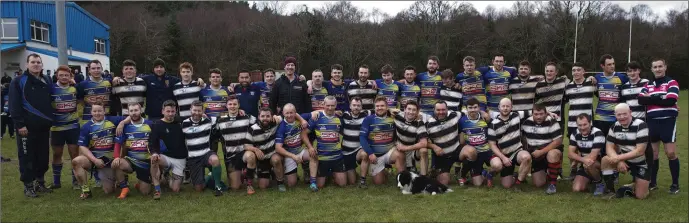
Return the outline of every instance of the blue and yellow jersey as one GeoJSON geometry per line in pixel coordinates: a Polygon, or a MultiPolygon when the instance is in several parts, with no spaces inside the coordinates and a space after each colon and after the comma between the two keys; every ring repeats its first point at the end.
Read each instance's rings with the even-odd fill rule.
{"type": "Polygon", "coordinates": [[[487,101],[485,83],[482,74],[478,71],[476,69],[472,75],[466,74],[464,72],[460,73],[456,76],[456,82],[460,83],[462,91],[463,96],[462,101],[463,106],[462,110],[466,109],[465,105],[469,99],[474,98],[478,99],[481,110],[485,112],[487,101]]]}
{"type": "Polygon", "coordinates": [[[87,147],[96,158],[105,157],[112,159],[113,157],[113,152],[115,141],[115,130],[120,121],[124,120],[124,117],[118,116],[113,116],[109,117],[107,116],[102,122],[95,122],[92,120],[87,121],[81,128],[79,139],[77,144],[80,146],[87,147]]]}
{"type": "MultiPolygon", "coordinates": [[[[276,134],[275,141],[276,144],[282,144],[283,148],[289,152],[293,154],[299,154],[304,148],[300,135],[302,130],[301,126],[301,122],[297,119],[292,123],[288,123],[284,118],[278,127],[276,134]]],[[[309,120],[311,117],[311,113],[300,114],[305,120],[309,120]]]]}
{"type": "Polygon", "coordinates": [[[311,101],[313,110],[321,110],[325,109],[324,99],[329,93],[327,89],[324,86],[319,89],[317,89],[313,88],[312,94],[310,94],[311,101]]]}
{"type": "Polygon", "coordinates": [[[110,96],[112,93],[112,85],[110,81],[104,79],[99,82],[96,82],[90,79],[85,81],[81,82],[77,85],[77,98],[84,101],[84,105],[82,111],[82,115],[81,120],[86,121],[91,120],[91,106],[87,101],[96,101],[103,102],[104,106],[105,114],[109,114],[110,110],[110,96]]]}
{"type": "Polygon", "coordinates": [[[55,118],[53,122],[53,126],[51,127],[51,131],[61,131],[79,128],[79,119],[77,111],[77,89],[73,86],[61,87],[57,84],[52,84],[51,93],[51,100],[54,111],[53,113],[55,118]]]}
{"type": "Polygon", "coordinates": [[[615,122],[616,120],[614,113],[614,107],[620,102],[621,94],[621,86],[625,83],[629,81],[628,77],[624,74],[619,73],[615,73],[610,77],[606,77],[603,73],[599,73],[595,75],[597,82],[597,95],[599,99],[597,107],[595,113],[594,120],[604,121],[609,122],[615,122]]]}
{"type": "Polygon", "coordinates": [[[365,117],[361,126],[360,142],[363,149],[369,154],[375,154],[376,156],[380,156],[384,155],[395,146],[395,119],[389,114],[383,117],[380,117],[375,114],[365,117]]]}
{"type": "Polygon", "coordinates": [[[320,112],[318,120],[316,122],[309,118],[309,130],[315,133],[316,139],[316,148],[319,161],[329,161],[342,159],[343,155],[341,150],[342,126],[342,122],[341,118],[335,116],[327,117],[324,112],[320,112]]]}
{"type": "Polygon", "coordinates": [[[136,124],[130,123],[124,126],[124,128],[122,136],[116,137],[116,143],[121,145],[122,149],[126,149],[127,152],[126,157],[130,162],[138,167],[143,168],[150,168],[150,154],[148,145],[149,137],[151,132],[151,128],[152,122],[146,119],[144,119],[142,124],[136,124]]]}
{"type": "Polygon", "coordinates": [[[400,83],[397,82],[393,80],[393,82],[389,84],[387,84],[381,79],[376,79],[376,84],[378,88],[378,95],[381,95],[386,97],[388,107],[393,108],[398,108],[399,106],[398,102],[398,98],[400,94],[400,83]]]}
{"type": "Polygon", "coordinates": [[[421,92],[421,88],[414,82],[415,83],[401,84],[400,85],[400,94],[398,99],[399,103],[399,108],[403,110],[407,100],[412,100],[417,102],[418,104],[421,92]]]}
{"type": "Polygon", "coordinates": [[[472,146],[476,148],[477,152],[486,152],[490,151],[490,147],[487,138],[487,134],[488,124],[479,113],[477,120],[471,120],[467,114],[463,114],[459,122],[460,131],[464,134],[465,143],[472,146]]]}
{"type": "Polygon", "coordinates": [[[443,84],[440,72],[435,72],[437,73],[431,76],[428,72],[424,72],[417,75],[415,82],[419,84],[420,90],[421,91],[419,99],[420,105],[420,111],[430,115],[433,115],[435,103],[439,100],[440,96],[440,88],[443,84]]]}
{"type": "Polygon", "coordinates": [[[226,86],[222,86],[218,89],[212,89],[210,84],[200,91],[200,96],[204,104],[204,109],[205,114],[209,117],[218,117],[222,115],[226,115],[228,111],[226,106],[227,100],[229,95],[231,95],[229,91],[226,86]]]}
{"type": "Polygon", "coordinates": [[[260,89],[260,95],[259,100],[261,108],[262,107],[269,107],[270,98],[271,90],[273,85],[269,85],[265,82],[256,82],[252,83],[252,85],[260,89]]]}
{"type": "Polygon", "coordinates": [[[515,69],[508,67],[503,67],[503,70],[499,72],[495,71],[494,66],[489,66],[487,67],[482,67],[477,70],[483,74],[483,78],[485,82],[487,101],[487,108],[493,111],[499,111],[498,107],[500,102],[504,98],[509,98],[509,88],[510,80],[516,77],[517,73],[515,69]]]}
{"type": "Polygon", "coordinates": [[[349,109],[349,103],[347,100],[347,87],[351,81],[343,81],[343,85],[337,85],[331,84],[333,83],[329,81],[325,81],[324,80],[323,85],[327,90],[329,94],[329,95],[333,95],[336,99],[337,101],[337,105],[336,110],[341,111],[348,111],[349,109]]]}

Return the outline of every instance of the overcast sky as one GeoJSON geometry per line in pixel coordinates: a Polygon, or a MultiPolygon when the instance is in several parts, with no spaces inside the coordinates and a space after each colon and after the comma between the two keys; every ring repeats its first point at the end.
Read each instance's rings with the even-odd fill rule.
{"type": "MultiPolygon", "coordinates": [[[[414,3],[414,1],[352,1],[352,4],[360,8],[370,11],[374,8],[377,8],[391,16],[395,16],[399,12],[406,9],[414,3]]],[[[687,7],[687,1],[614,1],[626,10],[637,4],[646,4],[650,6],[656,15],[657,14],[662,19],[670,9],[682,9],[687,7]]],[[[511,7],[515,1],[466,1],[471,3],[479,12],[483,12],[488,5],[492,5],[499,10],[505,8],[511,7]]],[[[288,12],[298,7],[305,4],[310,8],[319,8],[329,1],[289,1],[287,8],[288,12]]]]}

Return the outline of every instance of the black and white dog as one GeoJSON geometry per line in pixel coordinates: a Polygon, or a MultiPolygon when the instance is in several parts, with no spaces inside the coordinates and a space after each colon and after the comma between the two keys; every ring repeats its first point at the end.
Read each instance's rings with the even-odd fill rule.
{"type": "Polygon", "coordinates": [[[421,176],[416,173],[408,171],[404,171],[397,175],[398,187],[402,190],[402,194],[409,194],[428,193],[433,195],[437,194],[441,194],[447,192],[451,192],[453,191],[435,179],[430,178],[426,176],[421,176]]]}

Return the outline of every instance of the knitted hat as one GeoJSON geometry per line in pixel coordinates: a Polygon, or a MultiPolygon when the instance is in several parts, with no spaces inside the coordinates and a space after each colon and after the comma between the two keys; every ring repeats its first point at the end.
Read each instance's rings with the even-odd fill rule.
{"type": "Polygon", "coordinates": [[[162,59],[158,58],[156,59],[155,59],[153,63],[153,67],[160,66],[158,65],[165,67],[165,63],[162,59]]]}
{"type": "Polygon", "coordinates": [[[285,65],[286,65],[290,63],[293,63],[296,67],[296,59],[293,57],[287,57],[286,59],[285,57],[284,64],[285,65]]]}

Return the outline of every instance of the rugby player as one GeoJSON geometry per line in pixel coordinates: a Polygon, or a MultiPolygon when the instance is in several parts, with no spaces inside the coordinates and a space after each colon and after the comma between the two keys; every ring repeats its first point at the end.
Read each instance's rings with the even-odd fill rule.
{"type": "Polygon", "coordinates": [[[251,125],[256,123],[255,117],[247,114],[241,114],[239,111],[239,104],[238,99],[233,95],[227,96],[226,107],[227,113],[218,117],[214,125],[213,131],[219,135],[224,143],[224,160],[230,185],[233,190],[239,189],[242,183],[242,170],[246,168],[246,180],[247,194],[254,194],[253,182],[256,166],[256,155],[252,152],[246,152],[244,145],[247,141],[246,138],[251,125]]]}
{"type": "Polygon", "coordinates": [[[460,89],[454,88],[455,82],[455,76],[451,69],[447,69],[442,71],[441,75],[443,83],[440,89],[440,100],[446,101],[449,111],[460,111],[460,108],[462,108],[463,100],[463,95],[460,89]]]}
{"type": "Polygon", "coordinates": [[[490,146],[493,153],[490,163],[491,168],[494,173],[500,172],[502,186],[506,188],[510,188],[515,184],[519,185],[524,182],[527,175],[531,169],[532,163],[532,157],[530,153],[523,149],[521,129],[521,120],[525,112],[513,112],[510,98],[503,98],[499,105],[500,113],[489,125],[487,137],[490,146]],[[520,166],[516,179],[513,175],[516,164],[520,166]]]}
{"type": "Polygon", "coordinates": [[[400,109],[404,109],[406,105],[406,101],[410,100],[420,103],[419,100],[421,93],[421,89],[418,82],[415,82],[416,76],[416,72],[414,66],[406,66],[404,69],[404,80],[400,82],[400,96],[398,100],[400,105],[400,109]]]}
{"type": "Polygon", "coordinates": [[[595,197],[604,193],[605,185],[601,182],[600,169],[600,150],[605,147],[605,135],[598,129],[592,126],[591,116],[585,113],[577,115],[576,120],[578,127],[576,131],[570,133],[568,151],[568,157],[579,164],[577,170],[570,175],[576,175],[571,189],[575,192],[582,192],[586,191],[589,182],[593,182],[596,186],[594,193],[595,197]]]}
{"type": "Polygon", "coordinates": [[[500,114],[499,108],[499,104],[502,99],[509,97],[509,81],[517,76],[517,71],[511,67],[505,67],[505,58],[503,54],[497,53],[492,61],[493,66],[489,66],[477,68],[477,70],[483,74],[483,78],[486,83],[487,109],[492,119],[496,117],[500,114]]]}
{"type": "Polygon", "coordinates": [[[211,120],[204,116],[204,109],[203,102],[197,100],[191,103],[191,117],[186,119],[182,122],[182,126],[186,147],[188,151],[187,165],[190,172],[190,180],[193,185],[195,190],[199,192],[203,191],[205,182],[204,177],[205,168],[211,167],[211,174],[214,184],[214,195],[218,196],[222,195],[222,183],[221,179],[222,175],[222,168],[217,154],[210,149],[210,145],[213,125],[211,120]]]}
{"type": "Polygon", "coordinates": [[[541,104],[535,104],[533,107],[532,116],[526,119],[522,124],[522,130],[527,146],[527,150],[532,154],[532,176],[535,187],[541,187],[548,183],[547,194],[552,194],[556,193],[556,186],[558,174],[558,170],[561,166],[562,148],[562,133],[556,120],[551,116],[549,116],[545,106],[541,104]]]}
{"type": "MultiPolygon", "coordinates": [[[[509,90],[511,95],[511,99],[513,104],[513,111],[522,111],[527,113],[531,112],[534,103],[535,93],[536,84],[540,81],[544,79],[542,75],[532,75],[531,72],[530,62],[524,60],[519,63],[519,71],[517,77],[510,80],[509,90]]],[[[524,117],[530,116],[529,114],[524,117]]]]}
{"type": "MultiPolygon", "coordinates": [[[[200,90],[200,95],[201,99],[204,103],[204,112],[211,120],[214,125],[218,117],[226,115],[228,111],[226,105],[228,98],[231,94],[226,86],[221,86],[222,78],[222,72],[219,68],[215,68],[210,70],[209,82],[211,84],[200,90]]],[[[217,154],[218,150],[218,143],[222,142],[222,138],[213,136],[211,138],[211,150],[217,154]]]]}
{"type": "Polygon", "coordinates": [[[419,99],[422,114],[424,118],[424,122],[428,123],[428,118],[434,115],[434,107],[436,103],[440,97],[440,86],[443,86],[442,81],[441,74],[438,70],[439,66],[439,60],[437,56],[429,56],[427,60],[427,66],[426,64],[427,71],[420,73],[416,75],[415,82],[419,85],[421,92],[419,99]]]}
{"type": "Polygon", "coordinates": [[[310,94],[311,101],[313,110],[324,110],[324,98],[329,95],[328,89],[323,86],[323,72],[319,69],[317,69],[312,72],[312,84],[311,86],[312,90],[310,94]]]}
{"type": "MultiPolygon", "coordinates": [[[[356,179],[357,155],[361,148],[361,144],[359,138],[362,123],[364,119],[373,113],[370,111],[362,111],[362,105],[360,97],[353,97],[350,101],[349,106],[350,106],[349,110],[342,115],[342,134],[342,150],[344,159],[344,163],[348,184],[356,184],[356,179]]],[[[366,181],[365,174],[362,174],[363,178],[360,182],[359,187],[364,188],[366,187],[365,181],[366,181]]]]}
{"type": "Polygon", "coordinates": [[[457,74],[456,79],[457,83],[461,84],[461,90],[463,94],[463,101],[464,107],[462,107],[462,111],[466,111],[466,104],[468,100],[472,98],[476,98],[479,102],[480,109],[485,112],[486,106],[487,101],[485,84],[482,73],[478,71],[477,72],[474,57],[468,56],[463,59],[463,64],[464,72],[457,74]]]}
{"type": "Polygon", "coordinates": [[[362,101],[362,110],[374,110],[374,100],[377,94],[377,91],[373,85],[368,80],[370,74],[369,69],[367,65],[361,65],[358,70],[358,79],[350,83],[347,88],[347,98],[360,97],[362,101]]]}
{"type": "Polygon", "coordinates": [[[462,162],[462,169],[459,182],[461,186],[467,181],[461,177],[467,174],[470,169],[470,162],[476,161],[476,150],[471,147],[464,148],[464,145],[460,145],[459,141],[459,121],[462,113],[454,111],[448,111],[447,104],[443,101],[438,101],[435,106],[434,116],[430,118],[426,124],[429,139],[428,146],[433,152],[432,157],[435,161],[435,167],[439,173],[437,178],[441,184],[448,185],[450,177],[449,172],[455,162],[462,162]]]}
{"type": "MultiPolygon", "coordinates": [[[[261,108],[259,112],[259,122],[252,125],[248,131],[247,140],[244,145],[244,149],[247,151],[253,152],[257,160],[257,164],[259,183],[259,188],[264,189],[270,185],[271,171],[274,172],[279,191],[283,192],[286,191],[284,183],[284,174],[283,159],[281,155],[275,152],[275,141],[278,124],[282,122],[282,119],[277,116],[279,120],[275,120],[270,109],[268,108],[261,108]]],[[[253,175],[248,175],[249,178],[253,178],[253,175]]]]}
{"type": "Polygon", "coordinates": [[[181,123],[179,119],[176,119],[176,114],[177,104],[172,100],[167,100],[163,103],[161,112],[164,117],[154,123],[151,127],[151,132],[149,138],[149,148],[151,155],[152,168],[151,171],[153,175],[152,179],[155,191],[154,198],[159,198],[161,193],[160,186],[160,178],[161,169],[170,169],[171,174],[168,185],[173,192],[179,192],[183,180],[188,154],[188,150],[185,146],[185,142],[181,123]],[[160,168],[155,168],[156,165],[160,168]]]}
{"type": "Polygon", "coordinates": [[[305,113],[300,115],[296,114],[296,108],[290,102],[282,108],[284,119],[280,123],[275,138],[275,149],[277,153],[284,157],[284,174],[287,181],[287,186],[292,187],[296,186],[298,180],[297,171],[298,165],[302,164],[304,175],[309,175],[312,179],[316,178],[317,165],[318,163],[317,157],[309,155],[301,138],[302,129],[308,128],[308,122],[303,119],[308,119],[312,115],[309,113],[305,113]],[[305,165],[313,165],[309,168],[303,167],[305,165]],[[297,116],[301,116],[300,120],[297,116]]]}
{"type": "Polygon", "coordinates": [[[394,119],[388,110],[387,101],[386,97],[380,96],[375,99],[375,114],[368,116],[363,120],[359,137],[362,149],[357,156],[361,160],[362,166],[360,171],[363,177],[370,171],[374,184],[379,185],[385,183],[387,175],[384,170],[386,165],[391,165],[395,163],[397,174],[405,170],[405,161],[406,157],[404,153],[399,151],[395,147],[395,123],[394,119]]]}
{"type": "MultiPolygon", "coordinates": [[[[325,109],[319,116],[316,120],[310,119],[308,128],[302,130],[301,137],[303,143],[307,146],[309,154],[314,161],[317,159],[317,163],[315,162],[310,162],[310,190],[316,192],[325,185],[325,176],[333,175],[336,183],[340,186],[346,185],[346,177],[341,144],[342,122],[340,117],[335,116],[335,109],[338,101],[332,96],[325,97],[325,109]],[[314,132],[316,137],[316,147],[315,149],[308,138],[309,132],[314,132]],[[317,171],[317,179],[313,177],[317,171]]],[[[364,71],[368,70],[362,67],[360,70],[360,75],[364,71]]]]}
{"type": "Polygon", "coordinates": [[[136,63],[131,60],[125,60],[123,63],[122,73],[125,79],[119,83],[115,80],[112,82],[115,83],[112,89],[113,96],[120,99],[119,100],[122,108],[121,113],[122,116],[128,116],[128,110],[127,106],[132,103],[138,103],[143,109],[147,88],[146,82],[142,78],[136,77],[136,63]]]}
{"type": "MultiPolygon", "coordinates": [[[[572,66],[572,73],[573,79],[566,86],[564,98],[564,103],[569,103],[567,129],[567,134],[570,135],[576,133],[577,129],[577,116],[580,114],[586,114],[593,118],[593,99],[596,88],[594,83],[590,80],[585,78],[585,69],[582,63],[576,61],[572,66]]],[[[570,159],[570,172],[569,179],[574,179],[579,166],[576,160],[570,159]]]]}
{"type": "MultiPolygon", "coordinates": [[[[467,112],[460,118],[459,123],[460,137],[459,141],[460,145],[464,145],[461,151],[467,150],[467,152],[474,161],[470,163],[472,172],[472,183],[476,186],[481,186],[485,177],[488,188],[493,186],[493,185],[491,172],[483,170],[483,164],[490,165],[490,159],[493,155],[487,139],[487,130],[489,121],[485,120],[488,117],[483,116],[479,113],[480,109],[480,104],[479,100],[475,98],[470,98],[466,103],[467,112]]],[[[465,175],[461,175],[459,179],[463,179],[465,175]]],[[[461,168],[467,168],[465,165],[461,168]]]]}
{"type": "Polygon", "coordinates": [[[378,95],[383,96],[387,98],[388,108],[399,108],[398,99],[400,96],[401,91],[400,90],[400,83],[393,80],[393,69],[391,65],[387,64],[380,69],[382,79],[375,80],[376,84],[378,88],[378,95]]]}
{"type": "Polygon", "coordinates": [[[428,157],[427,140],[428,136],[425,124],[421,119],[419,113],[419,104],[415,101],[407,101],[404,111],[395,115],[396,143],[396,149],[401,153],[405,153],[405,159],[406,169],[409,170],[416,169],[413,160],[419,160],[421,165],[419,174],[425,176],[428,171],[428,157]]]}
{"type": "MultiPolygon", "coordinates": [[[[121,189],[121,192],[118,198],[123,200],[129,194],[129,188],[124,178],[125,174],[136,172],[137,178],[139,182],[136,186],[143,195],[148,195],[150,192],[152,168],[151,155],[149,151],[148,143],[152,122],[141,117],[142,106],[138,103],[134,102],[127,105],[128,113],[132,122],[124,126],[124,130],[122,136],[117,136],[115,140],[114,159],[111,164],[116,174],[116,179],[121,189]]],[[[155,164],[153,168],[158,168],[155,164]]]]}
{"type": "MultiPolygon", "coordinates": [[[[79,138],[79,119],[77,111],[77,89],[70,85],[70,80],[74,78],[69,67],[63,65],[57,68],[55,76],[59,77],[57,83],[53,84],[51,90],[51,95],[54,119],[51,129],[51,145],[53,149],[52,160],[53,184],[47,188],[52,189],[62,188],[60,179],[63,165],[62,160],[64,146],[66,143],[70,159],[74,159],[79,154],[77,142],[79,138]]],[[[72,173],[72,185],[74,189],[79,189],[73,170],[72,173]]]]}

